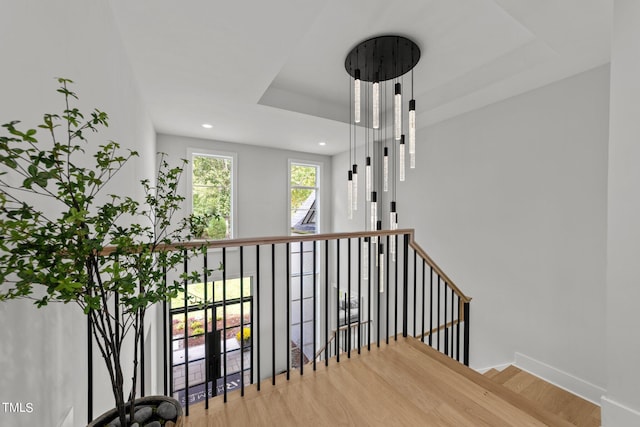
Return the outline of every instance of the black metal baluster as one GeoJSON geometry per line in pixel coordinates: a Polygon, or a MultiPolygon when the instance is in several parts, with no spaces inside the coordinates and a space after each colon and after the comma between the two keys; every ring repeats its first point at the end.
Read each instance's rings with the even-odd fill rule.
{"type": "Polygon", "coordinates": [[[376,275],[378,283],[376,294],[377,299],[377,328],[376,337],[377,347],[380,347],[381,318],[381,299],[380,290],[381,272],[381,268],[380,255],[383,250],[383,246],[381,242],[381,238],[382,237],[378,236],[378,252],[373,255],[376,257],[377,271],[376,275]]]}
{"type": "Polygon", "coordinates": [[[447,316],[447,297],[448,293],[447,290],[448,286],[447,282],[444,282],[444,354],[448,356],[448,337],[447,316]]]}
{"type": "Polygon", "coordinates": [[[347,295],[345,309],[345,322],[347,325],[347,331],[346,335],[347,345],[347,357],[350,358],[351,356],[351,318],[350,314],[351,306],[351,256],[351,240],[349,237],[347,240],[347,249],[348,253],[347,258],[348,261],[347,266],[347,295]]]}
{"type": "Polygon", "coordinates": [[[398,333],[398,314],[399,310],[398,295],[398,263],[399,253],[398,238],[398,234],[395,234],[393,238],[395,239],[396,257],[396,261],[394,267],[395,272],[394,275],[394,296],[395,300],[394,307],[394,340],[397,341],[398,333]]]}
{"type": "Polygon", "coordinates": [[[141,331],[139,340],[140,368],[139,366],[140,372],[140,393],[141,397],[145,397],[145,360],[144,337],[144,332],[145,330],[144,325],[144,321],[142,318],[140,321],[140,329],[141,331]]]}
{"type": "Polygon", "coordinates": [[[456,360],[459,361],[460,359],[460,306],[461,308],[460,300],[460,296],[457,296],[457,303],[458,311],[457,315],[456,336],[456,360]]]}
{"type": "Polygon", "coordinates": [[[239,249],[240,265],[240,369],[240,376],[241,396],[244,397],[244,347],[245,343],[244,334],[244,271],[243,249],[245,248],[241,245],[239,249]]]}
{"type": "Polygon", "coordinates": [[[187,251],[183,250],[183,268],[184,278],[183,282],[184,318],[184,330],[183,334],[184,344],[184,362],[185,384],[185,415],[189,416],[189,372],[188,337],[189,333],[188,314],[188,283],[187,279],[188,271],[188,266],[187,251]]]}
{"type": "Polygon", "coordinates": [[[325,366],[328,366],[330,349],[329,325],[330,321],[329,316],[329,301],[330,297],[329,288],[329,240],[325,240],[325,306],[325,366]]]}
{"type": "Polygon", "coordinates": [[[367,303],[368,311],[368,318],[367,341],[367,350],[370,351],[371,347],[371,338],[372,312],[371,308],[372,302],[371,284],[372,280],[371,256],[371,252],[372,246],[371,237],[367,237],[368,242],[367,247],[367,279],[368,305],[367,303]]]}
{"type": "MultiPolygon", "coordinates": [[[[172,374],[172,362],[168,360],[168,327],[167,327],[169,320],[167,309],[167,302],[166,299],[163,303],[163,364],[163,391],[165,396],[169,395],[168,389],[167,372],[168,370],[172,374]]],[[[166,289],[167,284],[166,267],[163,267],[163,285],[166,289]]]]}
{"type": "Polygon", "coordinates": [[[253,328],[254,324],[254,319],[253,315],[254,311],[254,305],[253,298],[250,293],[249,298],[249,304],[251,316],[251,332],[249,340],[250,342],[249,358],[250,362],[249,374],[250,378],[250,384],[254,384],[254,345],[258,345],[256,343],[257,341],[255,336],[254,338],[254,332],[253,328]]]}
{"type": "MultiPolygon", "coordinates": [[[[145,351],[144,344],[145,338],[144,333],[145,329],[144,324],[144,320],[141,316],[140,321],[140,326],[139,347],[140,363],[139,367],[140,383],[140,396],[145,398],[145,351]]],[[[142,293],[143,289],[142,285],[139,281],[139,292],[142,293]]]]}
{"type": "MultiPolygon", "coordinates": [[[[165,333],[165,351],[168,352],[168,357],[169,361],[168,365],[169,375],[168,386],[169,392],[167,395],[166,391],[164,395],[173,396],[174,390],[173,359],[173,326],[171,328],[169,339],[167,339],[168,332],[165,333]]],[[[173,323],[173,318],[171,314],[171,305],[169,308],[169,314],[165,313],[165,323],[170,322],[171,326],[173,323]]],[[[166,287],[167,281],[167,271],[165,266],[163,269],[163,279],[166,287]]],[[[166,373],[165,375],[165,390],[167,389],[166,373]]],[[[166,354],[164,359],[167,360],[166,354]]],[[[167,367],[165,364],[165,370],[167,367]]]]}
{"type": "Polygon", "coordinates": [[[316,346],[317,334],[316,330],[317,326],[317,309],[316,305],[317,301],[317,291],[318,293],[317,284],[317,241],[314,241],[313,244],[313,324],[313,349],[312,353],[313,357],[313,370],[316,371],[316,354],[317,350],[316,346]]]}
{"type": "Polygon", "coordinates": [[[437,294],[437,326],[436,324],[437,332],[437,350],[440,351],[440,304],[441,300],[440,295],[440,288],[441,278],[438,272],[437,294]]]}
{"type": "Polygon", "coordinates": [[[421,328],[422,332],[421,336],[421,340],[424,344],[425,325],[426,305],[426,286],[425,277],[426,273],[425,271],[426,263],[424,259],[422,259],[422,326],[421,328]]]}
{"type": "Polygon", "coordinates": [[[227,388],[228,364],[227,343],[226,339],[227,327],[226,320],[227,322],[227,308],[226,299],[227,295],[226,280],[227,279],[226,274],[227,269],[226,258],[226,247],[222,247],[222,266],[223,288],[223,334],[222,332],[223,340],[224,368],[223,378],[224,394],[224,401],[226,404],[228,396],[227,397],[228,392],[227,388]]]}
{"type": "Polygon", "coordinates": [[[403,257],[403,320],[403,337],[407,338],[408,332],[408,258],[409,234],[404,234],[403,257]]]}
{"type": "Polygon", "coordinates": [[[275,310],[276,304],[276,292],[275,269],[275,244],[271,245],[272,252],[271,261],[272,283],[272,303],[271,307],[272,317],[272,378],[272,383],[275,387],[276,383],[276,339],[275,335],[276,331],[276,320],[275,318],[276,314],[275,310]]]}
{"type": "Polygon", "coordinates": [[[210,372],[209,365],[210,367],[209,355],[209,338],[208,315],[209,306],[208,295],[208,258],[206,250],[204,252],[204,270],[203,274],[204,284],[204,308],[205,350],[205,409],[208,409],[209,405],[209,388],[210,372]]]}
{"type": "Polygon", "coordinates": [[[430,324],[429,329],[428,344],[432,347],[433,324],[433,268],[434,267],[430,266],[430,300],[429,302],[430,306],[429,310],[430,324]]]}
{"type": "Polygon", "coordinates": [[[91,309],[89,315],[87,318],[87,351],[88,373],[87,389],[88,397],[88,409],[88,423],[91,423],[93,420],[93,343],[92,330],[91,309]]]}
{"type": "Polygon", "coordinates": [[[469,302],[464,302],[464,320],[465,324],[464,331],[464,350],[463,361],[464,365],[469,366],[469,355],[470,321],[470,306],[469,302]]]}
{"type": "Polygon", "coordinates": [[[339,347],[340,334],[339,336],[340,324],[339,317],[340,309],[339,304],[340,306],[340,239],[337,239],[336,242],[336,336],[336,361],[340,362],[339,347]]]}
{"type": "MultiPolygon", "coordinates": [[[[121,328],[120,315],[119,298],[119,294],[116,290],[114,293],[114,306],[115,330],[116,342],[120,342],[120,336],[121,328]]],[[[116,255],[116,262],[118,262],[118,258],[116,255]]],[[[185,262],[186,264],[186,259],[185,262]]]]}
{"type": "MultiPolygon", "coordinates": [[[[389,343],[389,323],[390,323],[389,319],[390,311],[389,305],[390,283],[390,271],[389,273],[391,253],[389,249],[387,255],[385,259],[386,265],[385,271],[386,293],[386,314],[385,318],[386,322],[385,339],[387,346],[389,343]]],[[[390,237],[388,234],[386,237],[386,247],[390,249],[390,237]]]]}
{"type": "MultiPolygon", "coordinates": [[[[256,368],[257,376],[257,390],[261,391],[261,372],[260,374],[261,364],[260,350],[261,340],[261,324],[260,311],[261,307],[260,298],[260,279],[261,275],[260,262],[260,245],[256,245],[256,289],[255,287],[256,295],[256,313],[254,318],[256,323],[256,329],[255,340],[254,338],[254,334],[252,333],[253,344],[255,344],[256,357],[257,369],[256,368]]],[[[254,348],[252,345],[251,364],[251,379],[253,384],[254,376],[253,370],[254,368],[254,361],[253,354],[254,348]]]]}
{"type": "Polygon", "coordinates": [[[396,261],[394,264],[394,296],[395,302],[393,307],[393,311],[394,323],[393,330],[394,340],[398,342],[398,313],[400,310],[398,304],[398,259],[400,256],[399,252],[400,247],[398,245],[398,235],[396,234],[392,237],[396,240],[395,244],[396,252],[396,261]]]}
{"type": "Polygon", "coordinates": [[[286,375],[286,379],[290,381],[291,353],[290,342],[291,312],[290,314],[291,306],[291,301],[290,292],[291,284],[290,253],[290,242],[286,242],[286,247],[286,317],[286,343],[285,347],[286,351],[286,360],[287,366],[286,375]]]}
{"type": "Polygon", "coordinates": [[[363,301],[362,296],[362,239],[360,236],[358,239],[358,267],[357,271],[358,277],[358,293],[357,291],[358,299],[358,327],[357,334],[358,350],[358,354],[361,354],[362,338],[362,323],[361,302],[363,301]]]}
{"type": "Polygon", "coordinates": [[[416,334],[416,322],[417,300],[417,254],[415,250],[413,252],[414,255],[413,260],[413,286],[414,284],[413,291],[413,326],[412,335],[415,336],[416,334]]]}
{"type": "MultiPolygon", "coordinates": [[[[252,345],[251,346],[251,384],[253,384],[254,378],[253,371],[254,367],[253,352],[255,348],[256,358],[255,362],[258,365],[256,370],[258,382],[258,391],[260,391],[260,383],[262,382],[260,376],[260,347],[262,334],[260,328],[260,245],[256,245],[256,313],[253,320],[256,322],[255,333],[251,334],[252,345]]],[[[251,313],[253,313],[253,303],[251,306],[251,313]]]]}
{"type": "Polygon", "coordinates": [[[303,285],[304,281],[303,270],[303,260],[304,252],[303,241],[300,241],[300,260],[299,264],[300,268],[300,352],[299,356],[300,374],[303,375],[304,364],[303,361],[304,335],[303,327],[304,323],[303,309],[304,295],[304,289],[303,285]]]}
{"type": "Polygon", "coordinates": [[[454,355],[454,334],[455,330],[454,325],[454,309],[455,297],[453,288],[451,288],[451,303],[450,312],[451,318],[450,325],[450,335],[451,333],[450,342],[450,352],[449,354],[453,359],[454,355]]]}

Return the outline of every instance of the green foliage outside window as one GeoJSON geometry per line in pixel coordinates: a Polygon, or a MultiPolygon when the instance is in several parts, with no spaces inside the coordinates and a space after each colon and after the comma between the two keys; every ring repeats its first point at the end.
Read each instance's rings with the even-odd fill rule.
{"type": "Polygon", "coordinates": [[[292,211],[297,210],[307,199],[314,191],[313,189],[297,188],[294,187],[316,187],[317,169],[315,166],[296,165],[291,165],[291,207],[292,211]]]}
{"type": "Polygon", "coordinates": [[[231,208],[232,200],[231,196],[232,186],[232,158],[228,157],[204,155],[194,155],[192,171],[192,198],[193,214],[198,217],[209,217],[202,238],[219,240],[231,237],[231,208]]]}

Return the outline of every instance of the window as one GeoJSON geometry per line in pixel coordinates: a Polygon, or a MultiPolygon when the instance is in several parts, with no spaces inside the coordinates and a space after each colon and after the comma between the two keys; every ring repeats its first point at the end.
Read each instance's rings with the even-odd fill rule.
{"type": "MultiPolygon", "coordinates": [[[[319,301],[318,294],[314,295],[314,283],[319,277],[318,270],[314,276],[314,242],[305,242],[300,244],[296,243],[290,245],[291,273],[291,358],[293,368],[299,368],[301,364],[313,360],[314,314],[314,301],[319,301]]],[[[290,161],[289,165],[290,211],[290,234],[319,234],[319,165],[290,161]]]]}
{"type": "Polygon", "coordinates": [[[290,226],[291,234],[315,234],[319,232],[319,165],[307,164],[290,161],[290,226]]]}
{"type": "Polygon", "coordinates": [[[235,195],[235,178],[236,158],[235,154],[197,151],[190,151],[190,160],[191,170],[190,179],[192,212],[198,216],[210,216],[200,238],[217,240],[234,238],[235,232],[235,211],[234,207],[235,195]]]}

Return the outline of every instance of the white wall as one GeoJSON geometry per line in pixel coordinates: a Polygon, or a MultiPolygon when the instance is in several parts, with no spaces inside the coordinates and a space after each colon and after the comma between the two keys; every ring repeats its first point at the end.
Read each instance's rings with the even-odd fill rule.
{"type": "MultiPolygon", "coordinates": [[[[17,119],[34,128],[44,112],[60,112],[64,107],[55,91],[58,86],[55,77],[67,77],[77,82],[73,87],[80,97],[79,107],[85,111],[97,107],[111,115],[110,128],[90,138],[96,144],[111,139],[140,152],[141,158],[134,161],[114,181],[113,192],[135,196],[142,194],[133,183],[153,176],[155,146],[155,133],[138,96],[137,87],[106,2],[71,0],[52,2],[44,0],[4,2],[0,16],[0,51],[3,61],[0,91],[3,100],[0,104],[0,123],[17,119]]],[[[0,392],[0,402],[32,402],[34,410],[31,414],[7,414],[0,405],[0,426],[50,425],[86,425],[86,321],[77,307],[57,305],[38,310],[28,301],[0,304],[0,392]]],[[[101,386],[96,395],[95,416],[114,405],[107,379],[96,377],[96,382],[101,386]]],[[[101,359],[96,354],[95,365],[102,364],[101,359]]]]}
{"type": "Polygon", "coordinates": [[[637,356],[640,351],[640,344],[637,338],[640,327],[640,321],[637,315],[637,303],[640,299],[640,274],[638,259],[640,252],[640,205],[638,198],[640,174],[640,85],[638,78],[640,74],[640,6],[639,2],[615,0],[614,5],[614,19],[612,45],[610,131],[609,150],[607,273],[607,341],[607,393],[602,402],[602,420],[605,427],[640,425],[640,366],[637,362],[637,356]]]}
{"type": "MultiPolygon", "coordinates": [[[[596,393],[606,382],[602,341],[605,331],[605,260],[609,67],[596,69],[418,131],[417,169],[407,171],[407,181],[398,184],[399,227],[415,228],[417,241],[472,300],[471,366],[481,368],[513,362],[516,351],[592,384],[596,393]]],[[[347,154],[334,157],[335,232],[363,228],[360,216],[350,224],[345,219],[347,154]]]]}
{"type": "MultiPolygon", "coordinates": [[[[238,237],[280,236],[289,234],[290,228],[288,222],[288,159],[321,163],[321,221],[320,228],[321,232],[329,232],[331,228],[332,199],[331,194],[331,157],[269,148],[244,144],[238,144],[178,136],[159,134],[157,138],[158,151],[167,153],[171,163],[187,157],[187,148],[215,150],[237,154],[237,229],[238,237]]],[[[181,183],[181,191],[187,192],[185,178],[181,183]]]]}

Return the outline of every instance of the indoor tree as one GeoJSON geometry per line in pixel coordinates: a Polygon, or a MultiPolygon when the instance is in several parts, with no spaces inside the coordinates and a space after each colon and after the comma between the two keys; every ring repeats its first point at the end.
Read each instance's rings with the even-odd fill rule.
{"type": "MultiPolygon", "coordinates": [[[[122,150],[118,143],[109,141],[101,145],[90,144],[87,135],[109,125],[107,113],[96,109],[86,116],[71,104],[78,98],[69,88],[71,80],[61,78],[59,91],[64,99],[64,108],[61,114],[44,114],[42,123],[36,129],[20,130],[18,120],[6,123],[0,138],[0,300],[32,299],[39,308],[54,302],[72,303],[91,319],[93,337],[106,365],[120,422],[126,426],[126,403],[130,401],[130,415],[133,420],[139,354],[145,315],[152,305],[176,296],[181,284],[177,281],[167,284],[162,270],[170,270],[203,248],[192,245],[188,251],[180,245],[200,233],[202,225],[208,219],[191,216],[178,220],[180,207],[184,198],[177,192],[183,166],[170,167],[164,155],[159,155],[156,181],[142,180],[143,201],[108,193],[110,182],[138,152],[122,150]],[[125,367],[132,368],[131,388],[125,395],[125,367]],[[133,354],[123,354],[123,345],[129,339],[133,344],[133,354]]],[[[187,277],[181,276],[180,280],[197,280],[197,272],[187,277]]]]}

